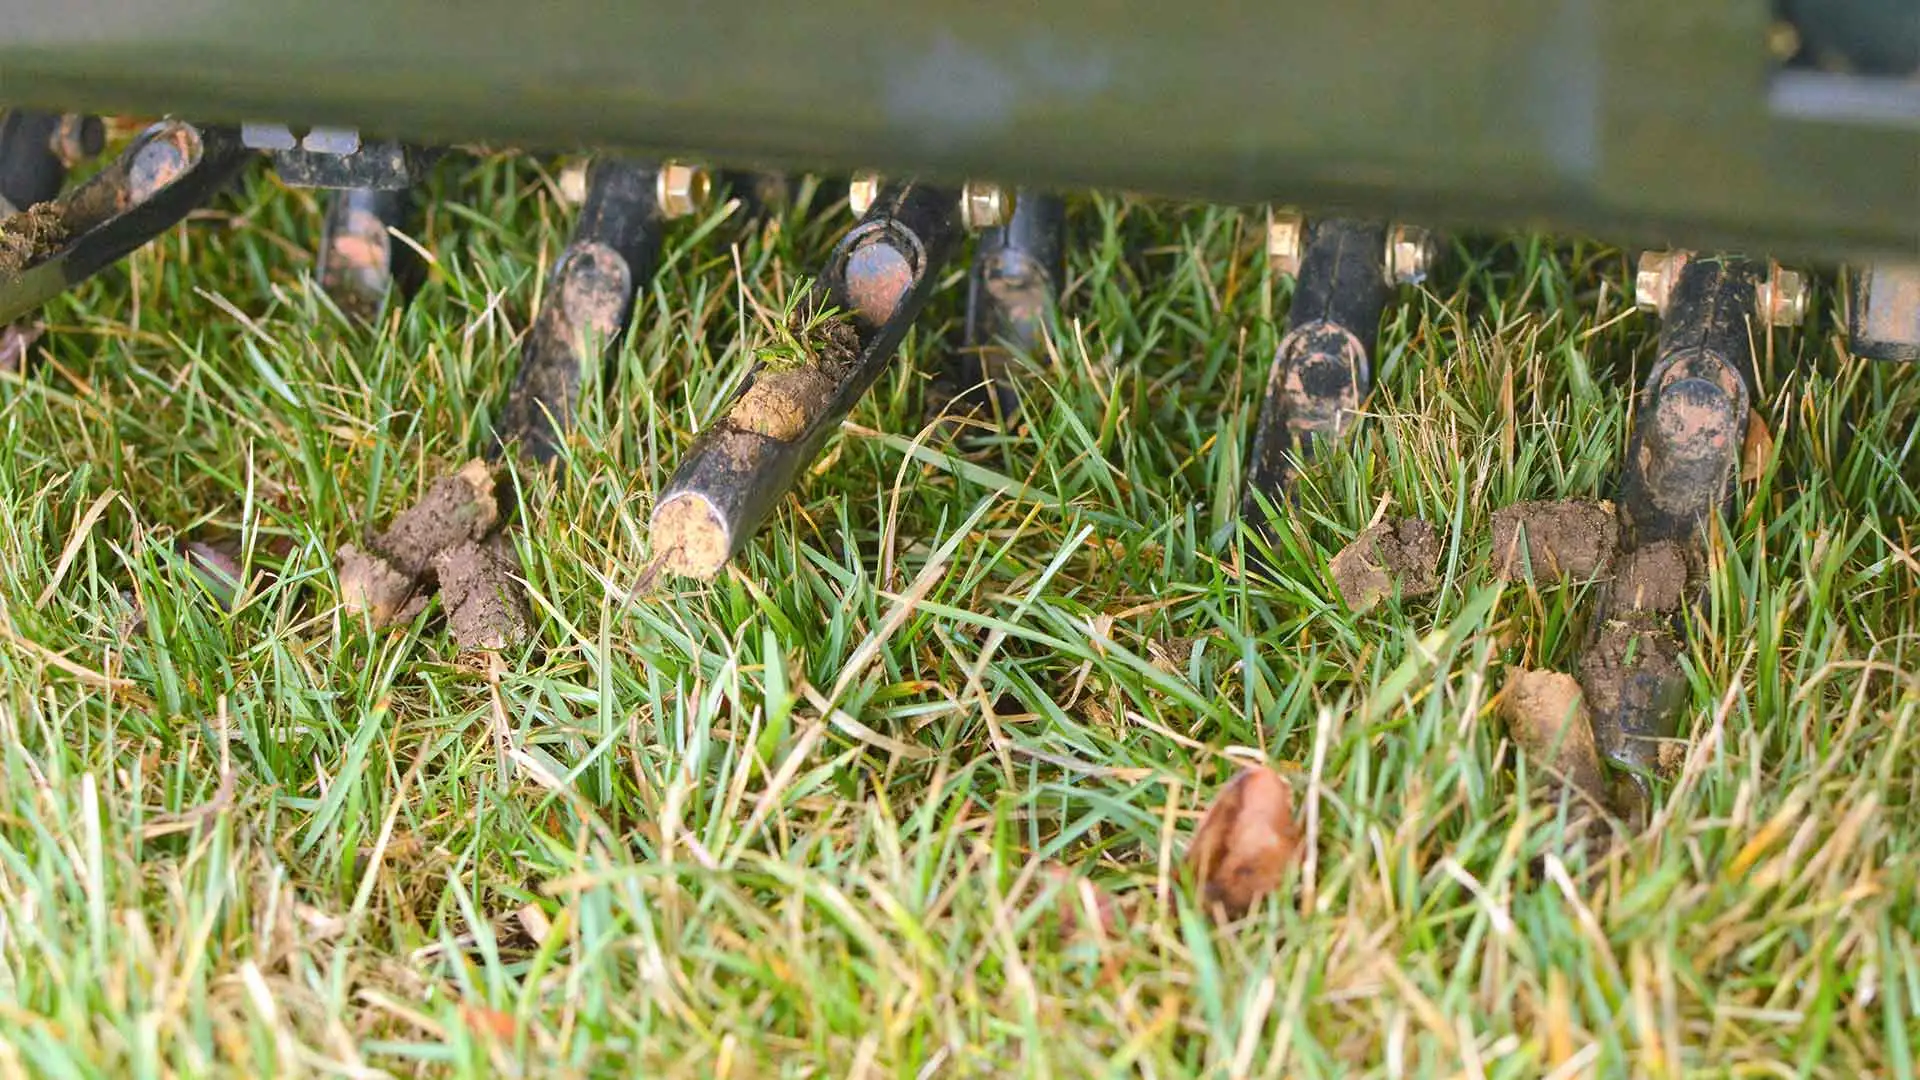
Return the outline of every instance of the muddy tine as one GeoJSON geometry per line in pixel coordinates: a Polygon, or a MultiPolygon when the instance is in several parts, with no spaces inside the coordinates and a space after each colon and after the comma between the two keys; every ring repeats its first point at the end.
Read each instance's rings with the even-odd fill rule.
{"type": "Polygon", "coordinates": [[[0,218],[57,197],[69,169],[83,159],[97,155],[104,148],[104,125],[99,118],[74,114],[62,115],[15,110],[0,114],[0,218]]]}
{"type": "MultiPolygon", "coordinates": [[[[665,209],[662,204],[663,169],[652,164],[617,158],[597,158],[589,166],[585,201],[571,240],[549,277],[540,308],[522,350],[520,365],[500,425],[500,442],[541,463],[558,457],[577,412],[583,385],[615,350],[629,320],[639,287],[651,281],[658,263],[665,209]]],[[[705,201],[705,181],[683,176],[684,187],[668,194],[691,201],[705,201]]]]}
{"type": "Polygon", "coordinates": [[[1019,408],[1018,393],[1008,377],[1013,356],[1038,348],[1063,279],[1065,203],[1058,195],[1023,190],[1016,195],[1011,216],[1006,223],[980,232],[971,269],[963,346],[953,358],[953,405],[964,411],[984,413],[1003,425],[1013,422],[1019,408]]]}
{"type": "MultiPolygon", "coordinates": [[[[18,211],[52,199],[59,194],[69,168],[85,158],[95,156],[104,148],[105,128],[100,118],[76,114],[56,115],[15,110],[0,114],[0,220],[18,211]]],[[[22,324],[0,325],[0,371],[18,371],[39,331],[22,324]]]]}
{"type": "Polygon", "coordinates": [[[1262,521],[1261,497],[1278,506],[1286,500],[1299,470],[1318,451],[1317,442],[1335,440],[1350,423],[1370,389],[1381,316],[1389,296],[1389,228],[1377,223],[1331,219],[1302,224],[1297,215],[1276,214],[1268,255],[1282,273],[1298,267],[1288,329],[1276,351],[1252,440],[1242,512],[1249,520],[1262,521]]]}
{"type": "Polygon", "coordinates": [[[373,319],[397,284],[403,297],[417,283],[419,258],[408,245],[395,239],[392,231],[408,228],[413,202],[411,189],[354,188],[335,191],[329,201],[323,236],[317,257],[319,282],[342,310],[359,319],[373,319]]]}
{"type": "Polygon", "coordinates": [[[97,273],[186,218],[232,180],[253,156],[230,128],[194,126],[180,121],[163,121],[145,130],[114,160],[76,188],[8,218],[0,236],[0,323],[13,319],[97,273]]]}
{"type": "MultiPolygon", "coordinates": [[[[1620,509],[1624,547],[1629,550],[1662,540],[1696,543],[1710,518],[1731,509],[1742,444],[1756,382],[1752,340],[1756,325],[1757,292],[1770,275],[1767,264],[1734,257],[1703,257],[1667,252],[1666,283],[1641,302],[1654,306],[1663,321],[1654,363],[1636,397],[1635,423],[1621,488],[1620,509]]],[[[1655,288],[1643,264],[1643,285],[1655,288]]]]}
{"type": "Polygon", "coordinates": [[[1753,340],[1771,326],[1796,324],[1804,307],[1804,286],[1798,277],[1770,263],[1729,256],[1701,257],[1685,252],[1655,252],[1642,257],[1636,284],[1636,302],[1663,319],[1654,363],[1637,395],[1634,423],[1618,503],[1622,549],[1578,665],[1600,748],[1611,760],[1628,768],[1644,803],[1644,776],[1659,769],[1661,744],[1675,736],[1687,685],[1680,664],[1689,594],[1704,562],[1704,537],[1713,520],[1733,511],[1743,446],[1757,385],[1753,340]]]}
{"type": "Polygon", "coordinates": [[[962,231],[956,190],[911,183],[885,184],[859,223],[838,243],[808,298],[800,305],[794,329],[806,354],[791,364],[758,366],[722,418],[701,433],[658,499],[651,523],[652,544],[658,564],[675,573],[698,578],[713,578],[763,522],[803,468],[883,370],[935,286],[940,270],[957,248],[962,231]]]}

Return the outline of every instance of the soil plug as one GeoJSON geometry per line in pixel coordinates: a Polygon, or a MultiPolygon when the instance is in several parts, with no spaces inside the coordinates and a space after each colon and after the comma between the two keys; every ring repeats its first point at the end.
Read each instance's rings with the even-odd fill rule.
{"type": "Polygon", "coordinates": [[[1611,565],[1619,537],[1619,527],[1613,505],[1601,500],[1526,501],[1496,510],[1492,519],[1493,558],[1496,574],[1503,580],[1528,579],[1587,581],[1605,575],[1611,565]]]}
{"type": "Polygon", "coordinates": [[[1499,710],[1515,743],[1531,760],[1546,765],[1559,778],[1603,808],[1607,804],[1606,783],[1589,715],[1579,685],[1573,677],[1559,672],[1521,669],[1510,674],[1502,693],[1499,710]]]}
{"type": "Polygon", "coordinates": [[[1329,570],[1343,601],[1353,613],[1363,613],[1398,591],[1404,599],[1429,594],[1439,587],[1436,571],[1442,544],[1434,526],[1420,519],[1388,519],[1363,531],[1330,561],[1329,570]]]}

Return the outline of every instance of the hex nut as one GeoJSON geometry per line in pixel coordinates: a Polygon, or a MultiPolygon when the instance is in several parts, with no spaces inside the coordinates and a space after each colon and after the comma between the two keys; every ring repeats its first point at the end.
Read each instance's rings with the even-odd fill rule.
{"type": "Polygon", "coordinates": [[[1800,325],[1804,320],[1809,300],[1809,289],[1803,275],[1798,272],[1785,269],[1774,263],[1768,280],[1758,283],[1755,288],[1756,311],[1764,324],[1776,327],[1792,327],[1800,325]]]}
{"type": "Polygon", "coordinates": [[[588,163],[583,159],[570,161],[563,165],[555,179],[561,200],[569,206],[577,206],[584,203],[587,190],[587,179],[588,163]]]}
{"type": "Polygon", "coordinates": [[[1281,209],[1269,212],[1267,231],[1267,258],[1274,272],[1287,277],[1298,276],[1305,241],[1305,221],[1302,214],[1295,210],[1281,209]]]}
{"type": "Polygon", "coordinates": [[[1689,253],[1684,251],[1646,251],[1639,256],[1634,285],[1634,303],[1639,310],[1656,315],[1664,315],[1672,287],[1689,258],[1689,253]]]}
{"type": "Polygon", "coordinates": [[[1399,285],[1419,284],[1424,281],[1431,269],[1436,257],[1435,241],[1428,230],[1416,226],[1396,225],[1389,230],[1384,258],[1386,277],[1390,284],[1399,285]]]}
{"type": "Polygon", "coordinates": [[[1004,226],[1012,216],[1014,199],[1011,192],[996,184],[985,182],[971,181],[963,186],[960,199],[960,215],[963,223],[970,231],[1004,226]]]}
{"type": "Polygon", "coordinates": [[[863,218],[877,200],[880,190],[882,179],[878,173],[866,172],[853,175],[849,181],[847,199],[849,209],[855,217],[863,218]]]}
{"type": "Polygon", "coordinates": [[[661,216],[669,220],[688,216],[697,212],[707,203],[710,193],[710,179],[706,170],[700,166],[670,161],[661,165],[656,176],[656,202],[661,216]]]}

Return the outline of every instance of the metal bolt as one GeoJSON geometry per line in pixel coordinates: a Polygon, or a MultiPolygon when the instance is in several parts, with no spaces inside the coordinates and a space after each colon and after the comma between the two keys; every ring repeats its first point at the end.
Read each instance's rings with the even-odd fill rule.
{"type": "Polygon", "coordinates": [[[1270,265],[1276,273],[1290,277],[1297,276],[1304,247],[1305,220],[1302,214],[1295,210],[1281,209],[1269,211],[1267,230],[1267,254],[1270,265]]]}
{"type": "Polygon", "coordinates": [[[1689,253],[1684,251],[1648,251],[1642,253],[1638,261],[1634,289],[1634,298],[1637,309],[1652,314],[1663,315],[1667,307],[1669,295],[1689,257],[1689,253]]]}
{"type": "Polygon", "coordinates": [[[573,160],[563,165],[556,178],[556,183],[561,200],[569,205],[577,206],[584,202],[587,189],[587,162],[583,160],[573,160]]]}
{"type": "Polygon", "coordinates": [[[864,217],[877,199],[881,185],[881,176],[877,173],[868,172],[855,174],[850,179],[847,196],[848,207],[855,217],[864,217]]]}
{"type": "Polygon", "coordinates": [[[996,184],[984,182],[969,182],[963,186],[960,199],[960,215],[963,223],[970,231],[1003,226],[1011,217],[1013,212],[1014,194],[996,184]]]}
{"type": "Polygon", "coordinates": [[[700,210],[708,201],[711,187],[709,173],[700,166],[670,161],[660,165],[656,175],[656,204],[662,217],[672,219],[688,216],[700,210]]]}
{"type": "Polygon", "coordinates": [[[1396,225],[1389,230],[1384,256],[1386,276],[1388,283],[1398,285],[1417,284],[1425,280],[1436,257],[1436,244],[1428,230],[1416,226],[1396,225]]]}
{"type": "Polygon", "coordinates": [[[1809,290],[1802,274],[1772,263],[1770,278],[1756,285],[1755,296],[1759,317],[1763,323],[1777,327],[1799,326],[1804,319],[1809,299],[1809,290]]]}

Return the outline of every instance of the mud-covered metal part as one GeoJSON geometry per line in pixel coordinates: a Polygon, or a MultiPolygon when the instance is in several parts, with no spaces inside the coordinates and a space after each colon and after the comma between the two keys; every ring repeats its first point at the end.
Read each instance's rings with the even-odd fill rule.
{"type": "Polygon", "coordinates": [[[1730,509],[1756,380],[1752,341],[1769,329],[1757,316],[1756,288],[1772,274],[1769,264],[1731,256],[1693,255],[1683,258],[1668,293],[1655,360],[1636,398],[1635,422],[1619,499],[1624,545],[1629,550],[1662,540],[1694,543],[1711,518],[1730,509]]]}
{"type": "Polygon", "coordinates": [[[1876,360],[1909,362],[1920,360],[1920,264],[1886,262],[1851,269],[1848,275],[1847,326],[1852,352],[1876,360]]]}
{"type": "Polygon", "coordinates": [[[35,113],[17,110],[0,114],[0,217],[54,198],[59,193],[68,169],[81,157],[98,154],[104,141],[104,130],[98,118],[35,113]]]}
{"type": "Polygon", "coordinates": [[[1064,279],[1065,202],[1057,195],[1021,190],[1014,201],[1014,212],[1006,225],[980,232],[971,268],[963,343],[952,359],[953,407],[985,413],[1004,424],[1019,413],[1019,395],[1009,377],[1012,358],[1040,346],[1048,317],[1064,279]]]}
{"type": "Polygon", "coordinates": [[[347,315],[371,320],[395,290],[403,297],[417,285],[423,267],[418,256],[409,245],[394,238],[393,231],[407,229],[413,205],[413,193],[408,189],[355,188],[337,191],[329,198],[325,227],[316,259],[319,283],[347,315]]]}
{"type": "Polygon", "coordinates": [[[1627,768],[1641,801],[1647,794],[1646,778],[1660,770],[1662,745],[1675,737],[1688,690],[1682,666],[1684,624],[1696,590],[1688,580],[1704,562],[1704,541],[1711,522],[1732,511],[1752,402],[1758,393],[1754,349],[1775,322],[1792,322],[1781,309],[1787,293],[1804,286],[1785,282],[1778,264],[1733,256],[1672,252],[1642,262],[1642,276],[1655,271],[1663,278],[1641,301],[1663,311],[1655,360],[1636,398],[1634,424],[1617,503],[1622,545],[1613,580],[1604,590],[1579,665],[1579,677],[1591,708],[1596,741],[1611,761],[1627,768]]]}
{"type": "Polygon", "coordinates": [[[1309,221],[1289,318],[1289,329],[1278,346],[1255,427],[1247,472],[1243,514],[1261,521],[1260,496],[1277,505],[1285,499],[1300,468],[1316,451],[1316,442],[1336,440],[1359,409],[1370,388],[1381,315],[1390,294],[1384,262],[1388,230],[1380,224],[1338,219],[1309,221]]]}
{"type": "Polygon", "coordinates": [[[407,189],[422,181],[441,151],[387,139],[364,139],[352,128],[314,127],[298,135],[285,124],[246,123],[241,128],[241,140],[247,147],[267,153],[280,179],[289,186],[311,188],[393,190],[407,189]]]}
{"type": "Polygon", "coordinates": [[[650,529],[656,559],[670,572],[704,579],[716,575],[767,517],[796,478],[891,359],[963,235],[955,189],[911,183],[885,184],[867,214],[837,245],[790,328],[803,355],[775,363],[763,359],[720,419],[701,432],[656,502],[650,529]]]}
{"type": "Polygon", "coordinates": [[[519,369],[499,426],[499,441],[540,462],[558,457],[577,412],[583,388],[594,380],[617,345],[631,317],[637,290],[652,280],[658,262],[662,230],[657,169],[652,165],[619,158],[598,158],[589,167],[585,202],[571,239],[546,282],[541,304],[523,347],[519,369]]]}
{"type": "Polygon", "coordinates": [[[55,199],[30,207],[0,222],[0,324],[12,320],[107,267],[180,222],[224,188],[252,157],[232,129],[165,121],[144,131],[111,163],[80,186],[55,199]]]}

